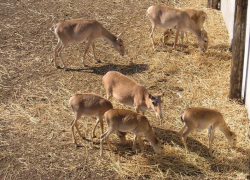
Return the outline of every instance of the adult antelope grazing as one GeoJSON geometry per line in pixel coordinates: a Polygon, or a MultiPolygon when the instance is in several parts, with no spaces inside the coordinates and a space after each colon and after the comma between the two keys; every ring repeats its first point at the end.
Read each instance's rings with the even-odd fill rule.
{"type": "Polygon", "coordinates": [[[209,153],[211,157],[212,155],[212,145],[214,138],[215,131],[217,128],[221,131],[223,132],[229,143],[232,147],[235,147],[237,142],[237,138],[236,134],[231,131],[229,127],[224,120],[224,119],[221,113],[216,110],[200,107],[195,107],[191,108],[188,108],[183,114],[181,118],[181,119],[184,124],[183,128],[179,132],[183,143],[187,152],[186,138],[189,133],[195,130],[197,131],[201,131],[205,129],[208,129],[209,144],[209,153]],[[187,126],[187,129],[184,133],[184,131],[187,126]]]}
{"type": "MultiPolygon", "coordinates": [[[[200,10],[192,9],[183,9],[183,11],[187,12],[190,17],[193,21],[202,31],[202,33],[206,34],[206,35],[203,36],[207,36],[207,34],[206,31],[205,31],[203,26],[206,19],[207,19],[207,15],[204,11],[200,10]]],[[[168,30],[164,31],[164,42],[165,44],[167,40],[170,39],[170,38],[173,33],[170,28],[170,30],[168,30]]],[[[184,33],[185,32],[181,31],[181,39],[182,45],[183,47],[183,43],[184,33]]],[[[204,44],[207,45],[208,45],[208,43],[204,44]]],[[[204,48],[207,49],[207,47],[204,48]]],[[[187,33],[186,36],[187,38],[187,33]]]]}
{"type": "Polygon", "coordinates": [[[81,115],[85,115],[92,116],[94,115],[97,116],[97,121],[92,133],[92,141],[94,136],[95,138],[95,131],[96,127],[100,121],[102,135],[103,133],[103,119],[104,113],[110,109],[114,108],[113,107],[110,101],[97,95],[88,93],[83,93],[85,94],[76,94],[71,97],[69,101],[69,105],[72,109],[73,110],[75,117],[73,121],[72,119],[71,125],[72,135],[74,144],[78,145],[77,144],[74,132],[74,128],[75,126],[78,133],[82,138],[84,137],[80,132],[78,127],[77,120],[80,119],[81,115]]]}
{"type": "Polygon", "coordinates": [[[144,115],[144,112],[148,109],[153,109],[159,119],[162,119],[161,100],[161,96],[163,96],[163,94],[159,94],[151,95],[147,90],[145,87],[131,79],[120,73],[115,71],[110,71],[104,75],[102,79],[104,87],[106,91],[107,97],[109,100],[112,96],[116,99],[121,103],[128,105],[134,106],[135,109],[138,114],[140,110],[144,115]]]}
{"type": "Polygon", "coordinates": [[[63,64],[63,69],[67,69],[63,60],[61,53],[68,45],[71,42],[81,42],[85,40],[86,39],[88,40],[84,53],[82,61],[84,67],[84,61],[86,54],[88,51],[90,45],[92,46],[94,57],[97,62],[101,62],[96,58],[95,52],[95,48],[94,41],[98,38],[104,38],[108,40],[119,53],[122,57],[124,54],[124,47],[123,42],[120,38],[120,37],[122,33],[116,37],[103,27],[99,22],[95,20],[78,19],[74,19],[72,20],[68,20],[61,22],[57,23],[54,27],[54,29],[55,33],[58,38],[58,43],[55,49],[55,57],[54,64],[57,69],[58,67],[56,61],[56,57],[59,56],[63,64]]]}
{"type": "Polygon", "coordinates": [[[144,146],[143,142],[141,138],[143,136],[147,137],[146,138],[151,144],[155,152],[159,154],[162,153],[163,149],[161,142],[158,139],[154,133],[150,124],[149,123],[148,119],[143,115],[134,112],[129,110],[119,109],[112,109],[108,111],[104,114],[105,121],[106,119],[108,126],[108,127],[107,131],[103,134],[101,135],[100,146],[100,154],[102,157],[103,151],[103,142],[106,138],[109,147],[112,151],[111,143],[110,145],[109,139],[109,135],[118,131],[123,132],[134,132],[133,147],[134,152],[136,149],[136,142],[138,139],[142,154],[144,151],[144,146]]]}
{"type": "Polygon", "coordinates": [[[154,6],[150,6],[147,10],[147,16],[148,16],[150,20],[152,25],[152,29],[150,35],[154,50],[155,48],[155,44],[153,36],[154,31],[157,26],[159,26],[165,29],[176,29],[176,35],[175,39],[174,48],[176,49],[177,42],[180,31],[191,31],[197,38],[199,46],[201,50],[201,51],[205,51],[207,47],[207,39],[206,34],[202,32],[196,24],[192,21],[187,12],[177,9],[162,5],[152,5],[154,6]]]}

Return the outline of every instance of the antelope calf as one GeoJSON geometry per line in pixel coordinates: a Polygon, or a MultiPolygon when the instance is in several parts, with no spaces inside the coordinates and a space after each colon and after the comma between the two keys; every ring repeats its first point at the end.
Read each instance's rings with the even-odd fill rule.
{"type": "MultiPolygon", "coordinates": [[[[183,11],[187,12],[190,17],[197,26],[201,29],[204,34],[206,33],[206,32],[203,27],[203,25],[206,19],[207,19],[207,15],[204,11],[200,10],[192,9],[183,9],[183,11]]],[[[168,30],[164,31],[164,43],[166,43],[169,38],[170,40],[170,38],[173,33],[170,28],[170,30],[168,30]]],[[[181,35],[181,36],[182,48],[183,46],[184,33],[182,30],[181,35]]],[[[187,38],[187,33],[186,36],[187,38]]],[[[206,36],[208,35],[203,35],[206,36]]]]}
{"type": "Polygon", "coordinates": [[[141,138],[143,136],[147,137],[146,138],[151,144],[155,152],[159,154],[162,153],[163,149],[161,142],[158,139],[154,133],[150,124],[149,123],[148,119],[143,115],[134,112],[129,110],[119,109],[112,109],[107,111],[104,115],[105,120],[107,121],[108,127],[107,131],[103,134],[101,135],[100,144],[100,154],[102,157],[103,151],[103,142],[106,138],[109,147],[112,151],[111,143],[110,145],[109,139],[109,135],[118,131],[119,132],[130,132],[134,133],[133,145],[133,149],[135,152],[136,148],[136,142],[138,139],[142,154],[144,151],[144,146],[143,142],[141,138]]]}
{"type": "Polygon", "coordinates": [[[163,96],[163,94],[159,95],[160,94],[151,95],[147,90],[145,87],[131,79],[120,73],[115,71],[110,71],[104,75],[102,79],[104,87],[106,91],[107,97],[109,100],[112,96],[116,99],[121,103],[128,105],[134,106],[135,109],[138,114],[140,110],[144,115],[145,111],[150,108],[153,109],[159,119],[162,119],[161,100],[161,96],[163,96]]]}
{"type": "Polygon", "coordinates": [[[84,67],[84,61],[87,51],[88,53],[89,46],[92,46],[94,57],[97,62],[101,62],[96,58],[95,52],[95,48],[94,41],[98,38],[104,38],[108,40],[119,53],[122,57],[124,54],[124,47],[123,42],[120,38],[120,37],[122,33],[116,37],[103,27],[99,22],[95,20],[78,19],[74,19],[72,20],[68,20],[61,22],[57,23],[54,27],[54,31],[56,35],[58,38],[58,43],[55,49],[55,55],[54,64],[57,69],[58,67],[56,61],[56,57],[59,56],[63,64],[63,69],[67,69],[62,58],[61,53],[68,45],[71,42],[81,42],[87,39],[87,43],[83,57],[82,62],[84,67]]]}
{"type": "Polygon", "coordinates": [[[165,29],[177,29],[176,34],[174,46],[175,50],[177,44],[179,33],[182,31],[189,31],[193,33],[196,37],[198,41],[199,46],[201,50],[202,51],[206,51],[207,47],[207,34],[202,32],[199,27],[195,24],[188,14],[187,12],[177,9],[162,5],[152,5],[154,6],[150,6],[147,10],[147,15],[152,25],[152,29],[150,35],[154,50],[155,48],[155,43],[153,38],[153,34],[156,27],[159,26],[165,29]]]}
{"type": "Polygon", "coordinates": [[[236,134],[231,131],[229,127],[224,120],[222,114],[216,110],[200,107],[196,107],[192,108],[188,108],[183,114],[181,118],[181,119],[184,124],[183,128],[181,129],[179,133],[181,137],[181,139],[185,147],[187,153],[187,151],[186,138],[189,133],[195,130],[197,131],[201,131],[208,128],[209,146],[209,153],[211,157],[212,155],[212,145],[214,138],[215,131],[217,128],[224,133],[224,134],[228,141],[230,145],[230,146],[235,147],[237,142],[237,138],[236,134]],[[187,126],[187,129],[184,133],[184,131],[187,126]]]}
{"type": "Polygon", "coordinates": [[[69,105],[72,109],[73,110],[75,117],[73,121],[72,119],[71,125],[72,135],[74,144],[77,145],[77,144],[74,132],[74,125],[79,135],[83,138],[83,136],[80,132],[78,126],[77,121],[81,116],[82,115],[93,116],[93,115],[97,116],[97,121],[92,133],[92,141],[94,136],[95,138],[95,131],[96,127],[100,121],[102,135],[103,133],[103,117],[105,112],[113,108],[113,107],[110,101],[97,95],[88,93],[83,93],[85,94],[76,94],[71,97],[69,101],[69,105]]]}

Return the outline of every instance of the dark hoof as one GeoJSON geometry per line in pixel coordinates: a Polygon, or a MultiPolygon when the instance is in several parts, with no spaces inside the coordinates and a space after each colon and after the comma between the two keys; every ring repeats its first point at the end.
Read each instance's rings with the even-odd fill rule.
{"type": "Polygon", "coordinates": [[[97,63],[101,63],[103,61],[99,60],[98,59],[97,63]]]}
{"type": "Polygon", "coordinates": [[[64,69],[62,67],[58,66],[55,67],[58,69],[64,69]]]}
{"type": "Polygon", "coordinates": [[[82,139],[88,142],[90,142],[92,141],[84,137],[82,139]]]}
{"type": "Polygon", "coordinates": [[[76,148],[83,147],[82,145],[78,145],[77,143],[76,148]]]}

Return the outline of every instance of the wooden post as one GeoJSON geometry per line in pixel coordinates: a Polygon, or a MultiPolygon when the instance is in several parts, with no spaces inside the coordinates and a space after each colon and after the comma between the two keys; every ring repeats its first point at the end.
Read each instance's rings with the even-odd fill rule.
{"type": "Polygon", "coordinates": [[[207,0],[207,8],[218,9],[219,11],[220,7],[219,5],[221,0],[207,0]]]}
{"type": "Polygon", "coordinates": [[[236,0],[235,6],[235,14],[234,31],[232,43],[232,53],[231,68],[230,83],[230,87],[229,98],[241,98],[242,79],[243,75],[244,54],[245,44],[246,23],[247,14],[247,10],[248,0],[236,0]]]}

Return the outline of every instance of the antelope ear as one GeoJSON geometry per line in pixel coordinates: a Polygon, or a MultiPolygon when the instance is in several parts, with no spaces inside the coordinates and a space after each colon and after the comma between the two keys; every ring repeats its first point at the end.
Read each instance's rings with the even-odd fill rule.
{"type": "Polygon", "coordinates": [[[203,28],[201,31],[201,36],[203,37],[207,37],[207,33],[203,28]]]}
{"type": "Polygon", "coordinates": [[[230,136],[234,136],[234,133],[232,132],[230,132],[230,136]]]}
{"type": "Polygon", "coordinates": [[[204,37],[204,31],[201,31],[201,36],[204,37]]]}

